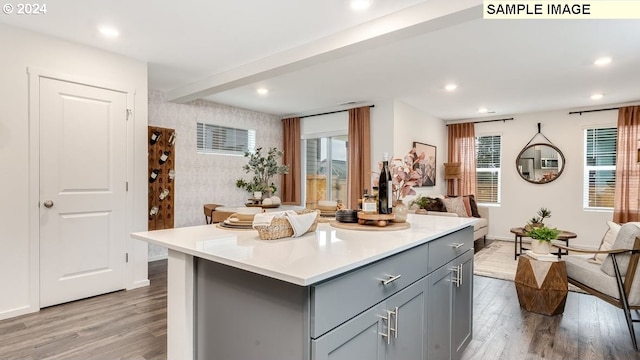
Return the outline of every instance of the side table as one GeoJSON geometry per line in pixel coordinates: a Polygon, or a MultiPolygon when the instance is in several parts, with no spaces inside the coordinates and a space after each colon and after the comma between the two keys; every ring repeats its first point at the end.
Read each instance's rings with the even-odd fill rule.
{"type": "Polygon", "coordinates": [[[539,261],[524,255],[519,258],[515,279],[514,281],[519,301],[521,307],[528,311],[546,315],[555,315],[563,313],[568,292],[568,283],[566,269],[566,265],[564,261],[539,261]]]}
{"type": "MultiPolygon", "coordinates": [[[[522,255],[524,250],[529,250],[522,247],[522,238],[527,237],[525,227],[515,227],[510,229],[510,232],[515,235],[514,254],[514,260],[517,260],[518,256],[522,255]]],[[[564,241],[566,246],[569,247],[569,239],[574,239],[578,235],[570,231],[560,230],[560,234],[558,235],[557,240],[564,241]]],[[[566,255],[569,253],[558,250],[556,254],[560,260],[561,255],[566,255]]]]}

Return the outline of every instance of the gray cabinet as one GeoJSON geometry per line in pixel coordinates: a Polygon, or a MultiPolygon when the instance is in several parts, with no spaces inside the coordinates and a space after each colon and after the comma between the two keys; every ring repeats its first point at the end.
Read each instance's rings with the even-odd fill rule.
{"type": "Polygon", "coordinates": [[[197,359],[334,360],[360,359],[381,360],[457,359],[471,338],[472,311],[473,229],[468,227],[310,286],[300,286],[203,259],[196,258],[194,276],[195,351],[197,359]]]}
{"type": "Polygon", "coordinates": [[[423,340],[425,336],[426,325],[424,320],[425,302],[425,283],[424,279],[411,285],[317,339],[312,341],[312,360],[350,360],[355,359],[388,360],[414,360],[424,358],[423,340]]]}
{"type": "Polygon", "coordinates": [[[473,262],[473,250],[467,250],[464,254],[447,263],[427,276],[427,285],[429,296],[427,304],[427,345],[428,359],[459,359],[462,352],[471,339],[472,329],[473,262]]]}

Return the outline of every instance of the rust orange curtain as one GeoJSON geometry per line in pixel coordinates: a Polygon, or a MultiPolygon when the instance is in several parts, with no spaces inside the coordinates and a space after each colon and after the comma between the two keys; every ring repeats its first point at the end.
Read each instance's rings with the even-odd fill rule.
{"type": "Polygon", "coordinates": [[[369,190],[371,179],[370,120],[370,108],[368,107],[349,109],[348,140],[348,193],[347,197],[348,201],[347,207],[353,209],[357,209],[358,198],[361,198],[365,188],[369,190]]]}
{"type": "Polygon", "coordinates": [[[447,194],[452,195],[475,195],[476,187],[476,159],[475,136],[474,123],[461,123],[457,124],[448,124],[448,163],[461,163],[461,179],[457,180],[448,180],[447,187],[447,194]]]}
{"type": "Polygon", "coordinates": [[[282,119],[283,131],[283,149],[284,153],[283,160],[283,164],[289,165],[289,173],[282,175],[282,204],[288,204],[301,205],[301,148],[300,117],[292,118],[282,119]]]}
{"type": "Polygon", "coordinates": [[[640,221],[640,186],[638,156],[640,152],[638,148],[640,137],[640,106],[631,106],[629,107],[621,107],[618,114],[616,168],[614,208],[613,221],[618,223],[635,222],[640,221]]]}

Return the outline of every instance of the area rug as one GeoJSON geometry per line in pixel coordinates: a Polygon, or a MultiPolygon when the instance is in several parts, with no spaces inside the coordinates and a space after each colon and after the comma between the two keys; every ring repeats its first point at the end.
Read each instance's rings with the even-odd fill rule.
{"type": "Polygon", "coordinates": [[[512,281],[514,280],[517,267],[517,262],[514,258],[514,242],[502,241],[493,240],[490,244],[483,248],[474,255],[474,274],[482,276],[512,281]]]}
{"type": "MultiPolygon", "coordinates": [[[[514,281],[518,261],[514,259],[514,242],[502,241],[495,240],[479,251],[474,256],[474,274],[481,276],[505,280],[514,281]]],[[[583,292],[582,290],[569,283],[569,291],[583,292]]]]}

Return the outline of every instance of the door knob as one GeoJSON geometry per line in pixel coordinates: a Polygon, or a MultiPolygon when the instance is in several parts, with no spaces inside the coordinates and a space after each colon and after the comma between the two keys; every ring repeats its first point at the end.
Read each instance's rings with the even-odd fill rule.
{"type": "Polygon", "coordinates": [[[47,201],[44,201],[44,205],[46,208],[50,208],[54,205],[53,201],[49,200],[45,200],[47,201]]]}

